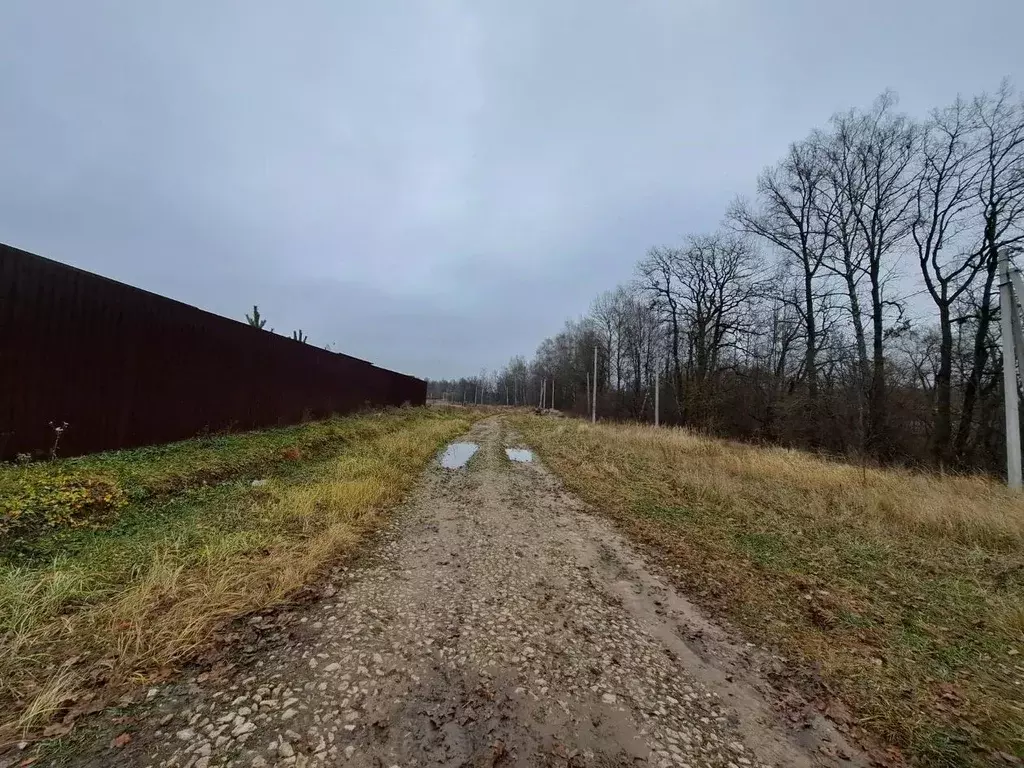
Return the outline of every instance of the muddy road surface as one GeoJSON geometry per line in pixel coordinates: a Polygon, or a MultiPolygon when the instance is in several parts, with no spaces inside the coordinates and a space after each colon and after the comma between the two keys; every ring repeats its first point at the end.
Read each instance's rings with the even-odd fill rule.
{"type": "Polygon", "coordinates": [[[495,418],[478,423],[462,440],[480,446],[462,469],[445,469],[435,460],[412,496],[355,566],[337,570],[318,598],[279,617],[252,617],[232,664],[150,690],[135,714],[101,726],[71,754],[51,755],[35,764],[213,767],[217,766],[576,766],[794,766],[863,764],[854,751],[824,720],[785,728],[768,686],[742,660],[750,651],[705,620],[603,519],[589,513],[538,461],[509,461],[504,449],[521,445],[495,418]]]}

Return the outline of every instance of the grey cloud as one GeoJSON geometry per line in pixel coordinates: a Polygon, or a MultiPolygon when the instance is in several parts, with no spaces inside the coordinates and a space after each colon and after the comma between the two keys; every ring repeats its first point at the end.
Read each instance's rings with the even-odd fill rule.
{"type": "Polygon", "coordinates": [[[280,332],[303,327],[316,343],[336,342],[343,351],[425,377],[467,374],[533,350],[540,338],[584,311],[594,294],[627,278],[645,248],[717,226],[730,198],[751,191],[757,171],[836,110],[867,103],[887,86],[900,92],[904,109],[918,114],[957,95],[995,87],[1004,75],[1020,75],[1019,35],[1024,9],[1017,0],[867,2],[854,5],[792,0],[785,2],[518,2],[231,3],[10,0],[0,10],[0,240],[238,318],[256,301],[280,332]]]}

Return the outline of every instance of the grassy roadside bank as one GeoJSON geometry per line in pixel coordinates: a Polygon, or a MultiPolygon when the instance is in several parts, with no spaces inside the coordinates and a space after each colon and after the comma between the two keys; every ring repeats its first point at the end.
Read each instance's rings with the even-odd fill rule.
{"type": "Polygon", "coordinates": [[[0,572],[0,742],[88,704],[93,689],[161,674],[209,644],[226,620],[278,602],[316,575],[328,562],[350,549],[381,520],[379,513],[400,499],[441,445],[468,428],[477,415],[465,410],[406,409],[334,419],[289,428],[187,441],[171,445],[25,466],[0,467],[0,572]]]}
{"type": "Polygon", "coordinates": [[[653,549],[692,598],[738,625],[750,639],[776,648],[818,674],[826,693],[841,699],[854,713],[853,725],[901,748],[912,761],[934,767],[1012,762],[1024,753],[1024,502],[994,482],[976,477],[936,477],[897,471],[863,470],[794,451],[746,446],[691,435],[681,430],[585,423],[519,415],[508,420],[574,492],[612,517],[624,531],[653,549]]]}

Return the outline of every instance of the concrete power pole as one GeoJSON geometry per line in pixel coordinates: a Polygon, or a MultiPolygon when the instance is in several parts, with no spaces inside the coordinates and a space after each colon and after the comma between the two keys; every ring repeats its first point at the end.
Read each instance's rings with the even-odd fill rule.
{"type": "Polygon", "coordinates": [[[592,397],[592,423],[596,423],[596,412],[597,390],[597,362],[598,348],[595,344],[594,351],[593,380],[592,397]]]}
{"type": "Polygon", "coordinates": [[[1022,279],[1020,270],[1013,268],[1009,268],[1014,310],[1011,316],[1014,339],[1015,351],[1018,365],[1024,365],[1024,332],[1019,308],[1024,297],[1024,279],[1022,279]]]}
{"type": "Polygon", "coordinates": [[[555,408],[555,379],[553,375],[551,386],[551,396],[550,407],[553,411],[555,408]]]}
{"type": "Polygon", "coordinates": [[[1004,248],[1000,255],[1000,318],[1002,341],[1004,399],[1008,486],[1014,490],[1020,490],[1022,486],[1022,473],[1020,431],[1014,328],[1013,316],[1016,312],[1013,288],[1011,281],[1008,254],[1004,248]]]}

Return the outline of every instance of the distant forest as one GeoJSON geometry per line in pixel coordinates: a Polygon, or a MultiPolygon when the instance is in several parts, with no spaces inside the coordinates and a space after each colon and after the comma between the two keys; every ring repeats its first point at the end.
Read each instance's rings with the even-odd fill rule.
{"type": "Polygon", "coordinates": [[[598,417],[652,421],[655,375],[660,379],[661,421],[732,438],[796,446],[883,463],[909,463],[958,470],[1003,471],[1004,457],[997,265],[1001,254],[1014,255],[1024,244],[1024,103],[1007,82],[996,91],[958,100],[918,120],[900,112],[894,94],[882,94],[871,107],[836,114],[826,128],[813,131],[758,177],[755,198],[734,200],[719,231],[691,235],[681,243],[654,247],[637,263],[634,279],[597,297],[587,315],[541,343],[532,361],[516,356],[501,370],[476,377],[430,382],[430,395],[457,401],[538,405],[542,380],[555,408],[584,413],[596,347],[598,417]]]}

